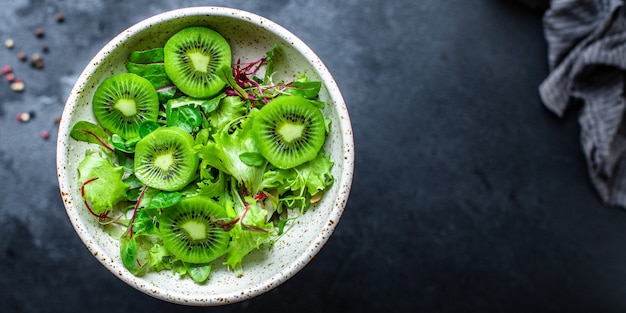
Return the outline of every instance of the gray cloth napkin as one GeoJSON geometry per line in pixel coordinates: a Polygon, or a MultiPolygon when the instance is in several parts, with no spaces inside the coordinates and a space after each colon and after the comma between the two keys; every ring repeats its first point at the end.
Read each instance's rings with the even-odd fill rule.
{"type": "Polygon", "coordinates": [[[545,35],[548,45],[548,59],[551,72],[539,88],[540,95],[546,107],[559,116],[563,116],[570,107],[580,108],[578,120],[581,128],[580,138],[583,151],[587,160],[590,178],[604,202],[610,205],[626,207],[626,97],[626,21],[622,12],[623,0],[553,0],[543,17],[545,35]]]}

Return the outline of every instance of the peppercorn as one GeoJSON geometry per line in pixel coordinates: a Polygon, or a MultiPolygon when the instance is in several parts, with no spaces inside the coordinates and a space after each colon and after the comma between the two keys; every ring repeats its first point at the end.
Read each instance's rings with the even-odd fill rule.
{"type": "Polygon", "coordinates": [[[39,28],[35,28],[34,33],[36,37],[40,38],[44,37],[44,32],[42,28],[38,27],[39,28]]]}
{"type": "Polygon", "coordinates": [[[25,89],[25,85],[23,81],[19,79],[11,83],[11,89],[16,92],[20,92],[24,90],[25,89]]]}

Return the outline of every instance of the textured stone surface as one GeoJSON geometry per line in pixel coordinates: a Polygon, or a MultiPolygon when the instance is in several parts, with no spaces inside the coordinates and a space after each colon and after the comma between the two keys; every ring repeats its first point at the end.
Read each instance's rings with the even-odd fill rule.
{"type": "Polygon", "coordinates": [[[626,310],[626,215],[622,210],[603,206],[589,182],[579,143],[575,111],[560,121],[542,107],[536,88],[547,74],[546,50],[539,13],[511,1],[494,0],[306,1],[244,1],[86,0],[80,1],[16,0],[2,2],[0,13],[0,39],[14,39],[14,48],[0,47],[0,65],[12,65],[15,75],[25,81],[26,89],[15,94],[4,80],[0,81],[0,243],[0,306],[6,312],[78,311],[85,312],[166,312],[209,311],[170,304],[151,298],[122,283],[95,260],[80,241],[68,221],[57,188],[55,168],[55,115],[60,115],[69,90],[87,62],[114,35],[148,16],[177,7],[212,4],[245,9],[272,19],[301,37],[323,60],[341,87],[352,118],[356,147],[356,169],[350,202],[334,236],[316,259],[291,280],[261,297],[231,306],[209,309],[216,312],[284,312],[373,311],[406,312],[420,309],[427,312],[509,311],[592,311],[615,312],[626,310]],[[18,52],[41,53],[45,62],[44,69],[34,69],[17,59],[18,52]],[[34,117],[25,124],[15,120],[19,112],[34,112],[34,117]],[[58,24],[53,15],[60,11],[66,19],[58,24]],[[50,131],[50,140],[40,138],[41,130],[50,131]],[[38,39],[33,32],[40,26],[45,35],[38,39]],[[42,43],[49,47],[47,54],[41,51],[42,43]]]}

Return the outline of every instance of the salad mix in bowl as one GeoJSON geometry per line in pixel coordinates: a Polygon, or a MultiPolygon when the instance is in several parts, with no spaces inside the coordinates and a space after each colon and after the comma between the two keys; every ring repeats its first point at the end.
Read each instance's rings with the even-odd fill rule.
{"type": "Polygon", "coordinates": [[[83,72],[71,92],[62,116],[57,143],[57,166],[60,190],[70,220],[81,239],[100,263],[125,282],[149,295],[172,302],[190,305],[217,305],[249,299],[279,285],[303,268],[324,246],[340,219],[350,191],[354,154],[350,120],[338,87],[320,59],[297,37],[269,20],[245,11],[219,7],[194,7],[165,12],[142,21],[119,34],[97,54],[83,72]]]}
{"type": "Polygon", "coordinates": [[[198,283],[204,283],[209,277],[211,262],[225,255],[224,263],[237,273],[241,273],[241,260],[253,250],[278,240],[290,222],[302,215],[310,205],[319,199],[333,182],[331,170],[333,164],[323,146],[330,124],[321,111],[326,104],[317,98],[322,82],[309,80],[302,74],[294,81],[273,82],[273,59],[278,56],[279,45],[274,45],[263,58],[249,63],[231,63],[231,50],[228,42],[218,33],[209,28],[196,26],[183,29],[172,36],[163,47],[131,52],[126,65],[128,72],[116,74],[104,80],[95,91],[92,104],[97,123],[77,121],[69,134],[73,139],[95,144],[99,149],[88,151],[78,167],[80,189],[85,207],[106,229],[109,234],[120,239],[120,255],[125,267],[135,275],[168,269],[180,276],[188,276],[198,283]],[[265,75],[257,75],[263,66],[265,75]]]}

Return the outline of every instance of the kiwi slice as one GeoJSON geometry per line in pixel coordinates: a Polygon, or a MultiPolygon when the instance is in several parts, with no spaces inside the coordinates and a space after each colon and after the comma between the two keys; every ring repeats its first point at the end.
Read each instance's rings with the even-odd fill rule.
{"type": "Polygon", "coordinates": [[[165,248],[181,260],[190,263],[207,263],[221,256],[226,252],[230,238],[229,233],[216,225],[215,220],[227,218],[225,209],[208,197],[200,196],[190,196],[183,199],[174,206],[164,209],[159,218],[159,228],[165,248]]]}
{"type": "Polygon", "coordinates": [[[194,144],[194,139],[190,134],[178,127],[160,127],[153,131],[137,142],[135,149],[134,166],[134,171],[137,178],[144,184],[150,187],[167,191],[172,191],[181,190],[195,178],[199,162],[199,157],[193,148],[194,144]]]}
{"type": "Polygon", "coordinates": [[[215,95],[224,88],[226,83],[217,75],[217,70],[224,66],[231,67],[231,47],[223,36],[211,29],[204,27],[189,27],[183,29],[172,36],[166,43],[164,47],[164,69],[171,80],[183,93],[196,98],[209,98],[215,95]]]}
{"type": "Polygon", "coordinates": [[[94,115],[101,126],[113,133],[117,134],[126,139],[133,139],[139,137],[138,131],[139,125],[145,121],[156,121],[158,116],[159,108],[159,102],[157,92],[148,80],[135,74],[127,73],[122,73],[110,77],[104,80],[97,88],[94,94],[92,104],[94,115]]]}
{"type": "Polygon", "coordinates": [[[325,122],[321,111],[302,96],[281,96],[272,100],[261,109],[253,121],[253,133],[260,152],[271,164],[278,168],[285,169],[297,166],[315,158],[325,141],[325,122]]]}

